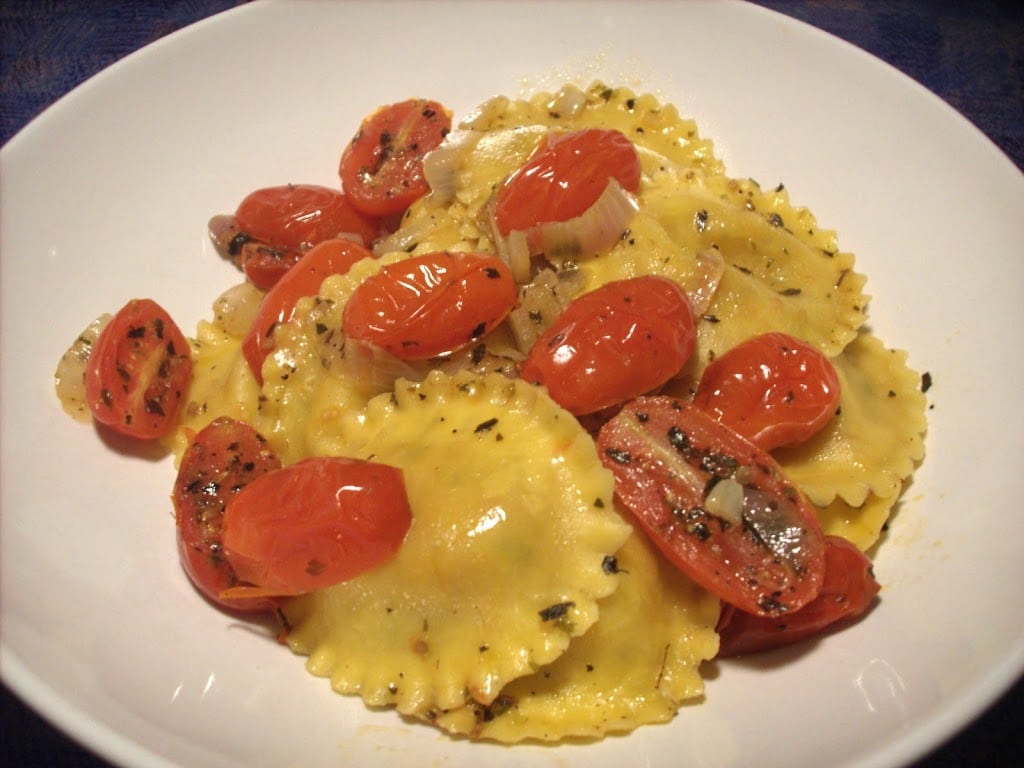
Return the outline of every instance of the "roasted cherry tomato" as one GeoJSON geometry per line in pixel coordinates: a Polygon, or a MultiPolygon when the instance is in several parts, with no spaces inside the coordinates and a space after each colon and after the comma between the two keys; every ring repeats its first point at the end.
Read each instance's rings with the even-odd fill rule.
{"type": "Polygon", "coordinates": [[[385,464],[340,457],[313,457],[258,477],[230,499],[224,517],[223,540],[225,553],[239,579],[252,586],[231,587],[222,594],[226,597],[270,597],[302,594],[349,579],[386,561],[397,551],[412,521],[401,470],[385,464]]]}
{"type": "Polygon", "coordinates": [[[523,166],[513,173],[499,191],[495,209],[496,224],[503,236],[514,230],[526,230],[539,223],[566,221],[582,214],[595,203],[605,190],[610,180],[615,179],[626,191],[638,192],[641,172],[639,157],[634,144],[618,130],[588,128],[564,134],[551,133],[523,166]]]}
{"type": "Polygon", "coordinates": [[[840,397],[840,382],[834,367],[822,353],[808,343],[782,333],[765,333],[741,343],[709,363],[703,374],[694,399],[695,404],[765,450],[803,442],[821,429],[836,414],[840,397]]]}
{"type": "Polygon", "coordinates": [[[85,374],[86,398],[95,420],[124,435],[142,439],[152,439],[164,436],[173,429],[191,378],[192,363],[188,341],[165,310],[151,299],[133,299],[124,306],[101,331],[91,351],[85,374]]]}
{"type": "Polygon", "coordinates": [[[222,543],[222,526],[224,513],[228,500],[254,479],[267,472],[280,468],[281,462],[267,442],[249,424],[223,417],[213,421],[194,436],[183,454],[172,496],[175,512],[179,555],[184,569],[197,589],[212,601],[233,610],[250,611],[268,610],[274,605],[265,598],[247,599],[220,598],[221,592],[239,583],[234,571],[224,555],[222,543]]]}
{"type": "Polygon", "coordinates": [[[511,272],[503,261],[493,255],[461,252],[438,252],[410,258],[389,264],[363,282],[349,299],[343,313],[343,328],[347,337],[375,345],[404,360],[423,360],[456,350],[486,335],[508,315],[517,300],[517,291],[511,272]]]}
{"type": "Polygon", "coordinates": [[[824,581],[819,595],[798,611],[779,617],[755,616],[725,605],[718,624],[721,641],[719,655],[725,657],[765,650],[797,642],[821,633],[838,624],[856,619],[868,610],[881,587],[873,576],[871,561],[852,543],[838,536],[826,536],[824,581]]]}
{"type": "Polygon", "coordinates": [[[243,270],[252,283],[263,290],[269,289],[296,263],[304,252],[320,242],[339,237],[356,238],[368,246],[379,233],[378,221],[359,213],[340,190],[314,185],[289,185],[257,189],[244,198],[236,211],[232,225],[221,237],[228,239],[225,247],[230,255],[243,270]]]}
{"type": "Polygon", "coordinates": [[[278,324],[288,321],[292,317],[296,303],[300,298],[317,294],[324,279],[330,275],[347,273],[351,266],[362,259],[372,256],[372,252],[351,240],[343,239],[334,239],[321,242],[306,253],[264,296],[253,325],[243,341],[242,352],[255,378],[262,384],[262,363],[273,348],[273,331],[278,324]]]}
{"type": "Polygon", "coordinates": [[[377,235],[376,222],[357,211],[343,192],[329,187],[305,184],[290,184],[256,190],[245,197],[236,210],[236,223],[239,229],[251,237],[275,247],[298,251],[304,251],[324,240],[346,235],[358,237],[368,246],[377,235]]]}
{"type": "Polygon", "coordinates": [[[451,112],[438,102],[422,99],[411,99],[382,107],[362,121],[360,128],[341,156],[339,170],[342,187],[355,206],[369,216],[390,216],[405,210],[409,205],[428,191],[423,169],[423,157],[439,145],[451,129],[451,112]]]}
{"type": "Polygon", "coordinates": [[[645,276],[606,284],[573,300],[552,325],[534,344],[521,368],[521,377],[528,381],[545,385],[555,401],[576,415],[589,414],[651,391],[660,386],[677,373],[692,353],[696,339],[694,319],[688,299],[677,283],[662,277],[645,276]]]}
{"type": "Polygon", "coordinates": [[[793,613],[818,596],[824,573],[824,537],[813,506],[784,477],[780,468],[769,455],[696,407],[673,398],[657,396],[635,399],[603,426],[596,441],[602,463],[614,473],[616,497],[636,518],[662,553],[686,575],[726,602],[754,615],[779,616],[793,613]]]}

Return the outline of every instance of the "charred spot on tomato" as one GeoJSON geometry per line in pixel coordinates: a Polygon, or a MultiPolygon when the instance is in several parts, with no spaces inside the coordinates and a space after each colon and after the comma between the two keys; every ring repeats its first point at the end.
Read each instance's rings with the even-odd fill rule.
{"type": "Polygon", "coordinates": [[[487,327],[487,321],[482,321],[471,330],[469,337],[470,340],[474,340],[478,338],[483,335],[486,331],[487,327]]]}
{"type": "Polygon", "coordinates": [[[158,339],[163,340],[164,336],[164,323],[161,317],[154,317],[152,321],[155,334],[158,339]]]}

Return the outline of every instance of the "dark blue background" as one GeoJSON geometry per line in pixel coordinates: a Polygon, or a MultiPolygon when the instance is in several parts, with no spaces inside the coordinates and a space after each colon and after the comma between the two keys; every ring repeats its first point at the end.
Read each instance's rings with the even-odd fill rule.
{"type": "MultiPolygon", "coordinates": [[[[931,2],[856,0],[762,0],[758,3],[811,24],[850,42],[883,59],[936,93],[973,122],[1023,170],[1024,164],[1024,5],[1017,0],[998,2],[931,2]]],[[[38,113],[84,80],[141,46],[211,14],[242,4],[234,0],[194,0],[171,2],[115,2],[111,0],[0,0],[0,142],[5,143],[38,113]]],[[[978,767],[1024,766],[1024,741],[1021,731],[1024,708],[1024,683],[1019,683],[967,730],[914,768],[978,767]]],[[[4,688],[2,694],[3,766],[105,768],[108,764],[85,752],[43,721],[4,688]]],[[[1024,257],[1024,244],[1019,244],[1014,257],[1024,257]]],[[[1021,510],[1007,510],[1007,515],[1016,516],[1021,510]]],[[[1007,610],[1023,610],[1022,606],[1007,606],[1007,610]]]]}

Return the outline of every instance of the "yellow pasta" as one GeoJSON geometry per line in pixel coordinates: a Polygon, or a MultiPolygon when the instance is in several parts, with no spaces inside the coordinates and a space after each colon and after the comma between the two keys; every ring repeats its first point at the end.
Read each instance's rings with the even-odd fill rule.
{"type": "Polygon", "coordinates": [[[598,600],[614,592],[619,577],[605,565],[631,532],[612,507],[612,477],[600,464],[592,441],[575,420],[533,386],[497,374],[481,377],[468,373],[452,378],[434,371],[421,383],[399,382],[393,394],[371,399],[365,411],[350,412],[329,444],[311,446],[316,452],[374,459],[403,469],[414,522],[395,559],[359,577],[290,602],[284,609],[290,627],[289,644],[309,657],[309,670],[330,679],[336,691],[359,694],[372,706],[391,704],[406,715],[493,702],[507,683],[553,661],[598,620],[598,600]]]}

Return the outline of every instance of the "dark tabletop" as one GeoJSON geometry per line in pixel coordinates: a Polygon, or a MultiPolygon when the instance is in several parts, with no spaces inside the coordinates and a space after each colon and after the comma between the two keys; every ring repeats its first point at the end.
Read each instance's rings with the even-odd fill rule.
{"type": "MultiPolygon", "coordinates": [[[[977,126],[1024,170],[1024,5],[1016,0],[998,2],[842,0],[760,0],[760,4],[799,19],[847,40],[890,63],[944,99],[977,126]]],[[[161,2],[98,0],[0,0],[0,143],[4,143],[44,109],[82,81],[145,44],[200,19],[243,3],[236,0],[177,0],[161,2]]],[[[997,768],[1024,765],[1024,684],[1022,680],[967,730],[913,767],[982,766],[997,768]]],[[[63,768],[107,768],[108,764],[90,755],[50,726],[3,687],[0,762],[3,766],[63,768]]]]}

